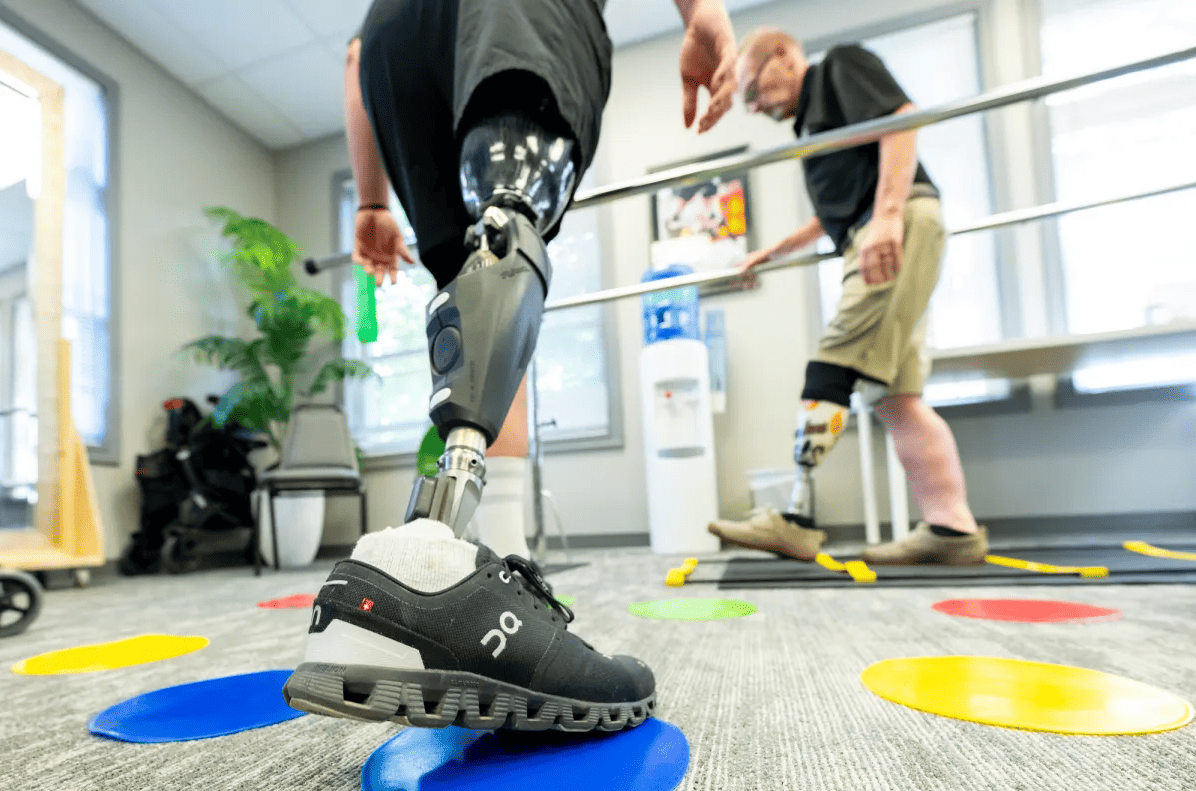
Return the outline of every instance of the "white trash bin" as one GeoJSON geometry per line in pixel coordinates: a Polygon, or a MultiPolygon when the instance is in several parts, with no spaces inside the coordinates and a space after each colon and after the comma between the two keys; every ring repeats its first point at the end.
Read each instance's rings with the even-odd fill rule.
{"type": "MultiPolygon", "coordinates": [[[[299,568],[311,565],[317,556],[323,534],[326,496],[323,491],[300,491],[296,492],[280,492],[274,498],[274,513],[278,523],[277,531],[280,546],[279,565],[283,568],[299,568]]],[[[266,565],[272,566],[274,562],[273,531],[270,526],[270,508],[263,489],[259,489],[256,493],[258,500],[259,546],[266,565]]]]}

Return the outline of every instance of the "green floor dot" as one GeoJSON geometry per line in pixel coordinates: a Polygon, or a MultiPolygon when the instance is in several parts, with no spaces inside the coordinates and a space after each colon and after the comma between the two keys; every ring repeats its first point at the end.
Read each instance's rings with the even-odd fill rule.
{"type": "Polygon", "coordinates": [[[571,606],[576,603],[577,597],[575,596],[560,596],[555,598],[559,603],[565,606],[571,606]]]}
{"type": "Polygon", "coordinates": [[[638,617],[661,620],[718,620],[746,616],[757,611],[756,605],[741,600],[725,599],[677,598],[647,602],[636,602],[629,605],[629,611],[638,617]]]}

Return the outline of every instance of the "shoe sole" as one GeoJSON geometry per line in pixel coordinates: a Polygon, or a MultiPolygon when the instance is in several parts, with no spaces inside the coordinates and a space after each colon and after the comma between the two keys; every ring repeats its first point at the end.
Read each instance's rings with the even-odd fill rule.
{"type": "Polygon", "coordinates": [[[303,663],[294,671],[282,689],[284,698],[291,708],[315,714],[373,722],[390,721],[414,727],[443,728],[453,725],[478,730],[505,729],[531,731],[554,729],[569,732],[597,730],[612,732],[639,725],[654,714],[655,694],[634,703],[597,703],[538,693],[468,672],[400,670],[370,666],[303,663]]]}
{"type": "Polygon", "coordinates": [[[738,540],[725,534],[721,530],[708,527],[709,532],[729,544],[740,547],[768,552],[776,556],[780,559],[790,559],[805,562],[812,562],[816,559],[817,551],[813,554],[791,554],[787,552],[783,548],[771,543],[767,545],[760,543],[754,543],[738,540]]]}

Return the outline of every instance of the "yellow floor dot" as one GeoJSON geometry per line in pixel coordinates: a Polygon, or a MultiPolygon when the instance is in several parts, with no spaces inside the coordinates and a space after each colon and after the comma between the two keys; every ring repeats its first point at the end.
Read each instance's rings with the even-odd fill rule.
{"type": "Polygon", "coordinates": [[[14,673],[28,675],[44,675],[84,673],[115,669],[168,659],[200,650],[210,643],[205,637],[150,634],[112,642],[88,645],[44,653],[19,662],[11,667],[14,673]]]}
{"type": "Polygon", "coordinates": [[[963,656],[888,659],[872,665],[860,677],[867,688],[882,698],[925,712],[995,726],[1077,735],[1124,735],[1154,733],[1181,728],[1193,719],[1193,709],[1188,703],[1167,692],[1136,681],[1089,669],[1003,658],[963,656]]]}

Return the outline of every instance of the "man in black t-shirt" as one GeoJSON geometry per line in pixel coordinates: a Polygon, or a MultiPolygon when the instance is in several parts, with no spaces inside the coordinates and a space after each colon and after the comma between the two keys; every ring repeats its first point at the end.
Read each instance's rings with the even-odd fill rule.
{"type": "MultiPolygon", "coordinates": [[[[708,528],[729,542],[813,561],[826,534],[813,523],[812,470],[833,446],[847,423],[851,393],[858,389],[887,427],[913,488],[923,519],[905,540],[865,549],[862,559],[875,564],[945,563],[983,563],[987,550],[986,530],[977,525],[968,505],[960,458],[950,427],[920,398],[930,364],[924,349],[926,310],[938,278],[945,237],[938,191],[916,156],[915,131],[886,135],[881,141],[801,160],[815,216],[790,236],[750,256],[742,265],[745,271],[829,236],[844,259],[843,295],[807,367],[793,450],[799,473],[787,512],[765,510],[742,522],[719,520],[708,528]]],[[[749,112],[764,113],[776,121],[793,123],[795,134],[801,137],[916,109],[877,55],[855,44],[832,47],[819,64],[809,64],[798,42],[780,30],[764,30],[751,34],[741,45],[738,81],[749,112]]]]}

